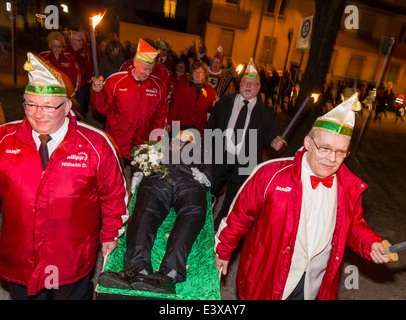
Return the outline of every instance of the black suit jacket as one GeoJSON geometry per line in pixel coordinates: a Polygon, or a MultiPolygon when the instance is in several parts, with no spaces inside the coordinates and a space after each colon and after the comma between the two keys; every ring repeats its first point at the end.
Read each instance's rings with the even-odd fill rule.
{"type": "MultiPolygon", "coordinates": [[[[257,163],[263,162],[263,157],[262,155],[264,146],[271,148],[271,144],[275,137],[280,135],[281,130],[275,118],[275,114],[273,109],[264,104],[260,96],[257,96],[257,101],[253,109],[250,117],[250,121],[248,125],[248,130],[252,129],[257,129],[256,149],[257,153],[257,163]]],[[[217,128],[224,132],[227,128],[228,123],[231,116],[235,98],[238,93],[234,93],[223,98],[216,103],[210,116],[206,124],[205,129],[209,129],[213,130],[217,128]]],[[[249,154],[249,131],[248,131],[244,141],[243,149],[246,156],[254,156],[249,154]]],[[[224,155],[225,143],[225,137],[223,140],[223,153],[224,155]]],[[[213,157],[216,149],[212,143],[213,157]]]]}

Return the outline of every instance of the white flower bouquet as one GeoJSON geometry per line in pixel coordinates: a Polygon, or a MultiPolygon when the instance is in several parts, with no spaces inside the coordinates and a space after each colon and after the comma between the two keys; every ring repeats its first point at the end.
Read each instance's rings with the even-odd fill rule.
{"type": "Polygon", "coordinates": [[[131,161],[131,165],[137,166],[141,170],[145,176],[149,176],[152,173],[163,173],[163,177],[168,176],[168,169],[160,163],[164,157],[164,151],[163,144],[158,141],[151,141],[134,147],[131,152],[131,156],[133,160],[131,161]]]}

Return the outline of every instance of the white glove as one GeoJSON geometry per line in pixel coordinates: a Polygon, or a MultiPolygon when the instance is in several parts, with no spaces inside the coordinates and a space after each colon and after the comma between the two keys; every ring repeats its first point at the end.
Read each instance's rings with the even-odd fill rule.
{"type": "Polygon", "coordinates": [[[133,175],[131,182],[131,190],[132,194],[134,194],[137,187],[141,182],[143,177],[143,173],[141,172],[135,172],[133,175]]]}
{"type": "Polygon", "coordinates": [[[203,173],[198,169],[194,167],[192,168],[191,169],[195,180],[196,180],[200,183],[206,186],[207,187],[211,187],[211,183],[210,182],[204,173],[203,173]]]}

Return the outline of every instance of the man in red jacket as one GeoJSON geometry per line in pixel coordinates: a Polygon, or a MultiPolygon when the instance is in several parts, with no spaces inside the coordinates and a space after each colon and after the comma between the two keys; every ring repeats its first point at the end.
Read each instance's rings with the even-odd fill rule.
{"type": "Polygon", "coordinates": [[[85,118],[86,118],[90,96],[90,86],[91,78],[94,72],[93,67],[93,63],[92,56],[85,43],[84,42],[85,40],[83,32],[79,30],[72,30],[69,35],[68,43],[64,50],[64,53],[73,57],[74,57],[79,65],[80,71],[80,82],[79,87],[76,93],[76,99],[79,105],[79,113],[85,118]]]}
{"type": "Polygon", "coordinates": [[[100,239],[103,256],[110,253],[117,247],[117,239],[124,232],[123,223],[128,219],[126,186],[120,164],[112,143],[103,132],[77,121],[71,113],[72,102],[67,98],[66,89],[61,75],[33,54],[28,52],[28,60],[24,66],[29,72],[29,82],[25,90],[23,107],[26,115],[23,120],[3,125],[0,129],[0,193],[3,217],[0,238],[0,277],[8,282],[12,299],[35,300],[60,299],[91,299],[93,291],[90,275],[95,265],[100,239]]]}
{"type": "Polygon", "coordinates": [[[152,130],[165,127],[167,115],[167,94],[163,82],[159,79],[151,74],[154,67],[155,61],[158,51],[142,39],[140,39],[134,61],[134,67],[127,71],[115,73],[108,78],[104,83],[100,80],[94,80],[92,88],[93,90],[91,97],[92,106],[99,112],[106,115],[106,131],[110,134],[117,145],[121,156],[128,165],[129,163],[129,158],[132,148],[145,142],[151,140],[149,136],[152,130]]]}
{"type": "Polygon", "coordinates": [[[381,238],[369,228],[363,218],[362,193],[367,185],[350,172],[343,162],[347,155],[355,119],[354,113],[351,108],[357,103],[357,93],[348,100],[315,121],[312,129],[304,140],[304,147],[297,152],[294,158],[272,160],[258,166],[246,181],[235,199],[229,215],[223,219],[216,237],[216,267],[226,275],[229,260],[240,239],[245,235],[237,277],[238,292],[241,299],[287,299],[292,300],[315,299],[336,299],[340,267],[346,245],[365,258],[378,263],[390,262],[385,253],[381,238]]]}

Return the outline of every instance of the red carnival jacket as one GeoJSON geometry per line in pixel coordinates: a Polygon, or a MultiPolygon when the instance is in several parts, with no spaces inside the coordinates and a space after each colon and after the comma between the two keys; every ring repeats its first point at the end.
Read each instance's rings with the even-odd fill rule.
{"type": "Polygon", "coordinates": [[[79,88],[80,89],[87,85],[90,81],[94,71],[93,68],[93,59],[91,54],[87,48],[86,46],[83,46],[76,51],[73,48],[70,44],[67,44],[67,45],[64,50],[64,53],[73,57],[74,57],[79,65],[81,78],[81,82],[79,88]]]}
{"type": "MultiPolygon", "coordinates": [[[[304,148],[297,152],[294,158],[286,158],[268,161],[258,166],[247,180],[238,195],[227,219],[225,227],[221,228],[216,239],[216,252],[221,259],[229,260],[232,253],[242,236],[246,235],[242,249],[237,277],[237,285],[240,299],[281,299],[290,268],[299,222],[302,200],[301,163],[304,152],[304,148]]],[[[372,243],[383,240],[368,227],[363,218],[364,214],[362,206],[362,193],[367,185],[357,177],[343,164],[337,172],[337,208],[336,223],[332,241],[332,250],[322,282],[319,290],[318,299],[336,299],[340,267],[346,245],[365,258],[371,260],[370,253],[372,243]]]]}
{"type": "Polygon", "coordinates": [[[68,130],[64,139],[50,157],[47,169],[43,172],[39,153],[32,135],[32,129],[26,118],[0,127],[0,193],[3,218],[0,235],[0,277],[6,281],[26,286],[29,296],[46,287],[45,283],[50,274],[50,266],[54,275],[56,266],[59,286],[75,282],[86,276],[94,267],[98,250],[99,241],[108,242],[116,240],[123,232],[123,224],[128,217],[125,181],[114,147],[103,132],[81,123],[77,123],[74,117],[69,116],[68,130]]]}
{"type": "Polygon", "coordinates": [[[207,113],[211,113],[213,108],[213,104],[216,100],[214,89],[208,85],[204,85],[200,90],[200,91],[197,97],[194,85],[188,82],[180,84],[177,90],[177,94],[171,106],[168,118],[168,124],[172,126],[172,121],[179,121],[181,125],[194,125],[201,135],[203,135],[203,131],[207,121],[207,113]]]}
{"type": "Polygon", "coordinates": [[[71,81],[73,86],[74,94],[79,89],[81,81],[79,65],[78,64],[73,56],[62,51],[57,60],[53,52],[51,51],[44,51],[39,54],[39,56],[46,60],[53,66],[60,71],[67,75],[71,81]]]}
{"type": "MultiPolygon", "coordinates": [[[[168,99],[171,94],[173,86],[168,70],[160,62],[156,60],[156,62],[153,69],[152,74],[153,75],[160,79],[163,83],[165,87],[167,99],[168,99]]],[[[120,71],[129,71],[134,68],[133,62],[134,64],[134,58],[130,58],[123,63],[119,70],[120,71]]]]}
{"type": "Polygon", "coordinates": [[[152,130],[165,127],[167,115],[167,106],[166,91],[162,82],[156,77],[152,75],[139,84],[138,84],[131,71],[114,73],[105,81],[102,92],[92,92],[91,99],[92,106],[99,112],[106,115],[106,131],[110,134],[117,145],[120,152],[121,157],[128,158],[133,147],[141,144],[149,140],[149,136],[152,130]]]}

